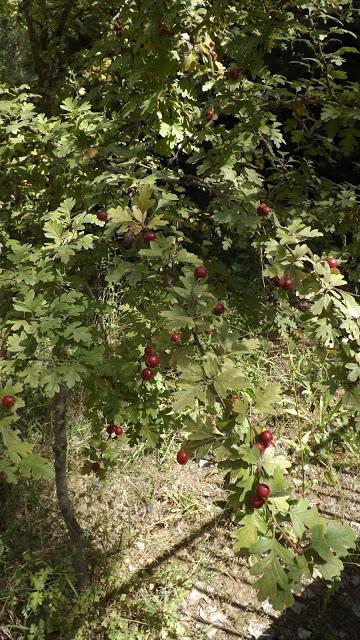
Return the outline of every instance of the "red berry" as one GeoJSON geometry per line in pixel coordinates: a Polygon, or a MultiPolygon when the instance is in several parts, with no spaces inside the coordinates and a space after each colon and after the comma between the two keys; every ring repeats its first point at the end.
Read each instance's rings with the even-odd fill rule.
{"type": "Polygon", "coordinates": [[[234,67],[229,70],[229,77],[234,81],[238,79],[239,73],[239,69],[236,67],[234,67]]]}
{"type": "Polygon", "coordinates": [[[206,330],[205,328],[205,334],[208,335],[212,335],[214,332],[214,328],[210,327],[209,326],[206,330]]]}
{"type": "Polygon", "coordinates": [[[263,500],[269,497],[270,493],[270,489],[268,485],[260,483],[259,483],[256,489],[256,493],[258,498],[263,499],[263,500]]]}
{"type": "Polygon", "coordinates": [[[217,52],[213,51],[211,51],[210,54],[211,58],[215,61],[217,60],[218,56],[217,52]]]}
{"type": "Polygon", "coordinates": [[[146,364],[152,369],[153,369],[159,366],[161,361],[160,356],[159,356],[152,354],[146,357],[146,364]]]}
{"type": "Polygon", "coordinates": [[[213,49],[216,45],[216,44],[212,39],[209,43],[209,47],[213,49]]]}
{"type": "Polygon", "coordinates": [[[257,447],[261,455],[265,452],[266,447],[265,446],[262,442],[256,442],[255,445],[255,447],[257,447]]]}
{"type": "Polygon", "coordinates": [[[119,23],[115,23],[113,29],[114,27],[114,31],[118,37],[121,37],[123,32],[123,28],[122,27],[119,23]]]}
{"type": "Polygon", "coordinates": [[[182,465],[184,465],[188,462],[189,458],[189,455],[187,451],[183,449],[182,449],[178,451],[177,456],[177,462],[182,465]]]}
{"type": "Polygon", "coordinates": [[[283,280],[282,285],[283,288],[288,290],[293,288],[294,284],[294,282],[293,278],[289,277],[285,277],[283,280]]]}
{"type": "Polygon", "coordinates": [[[271,213],[272,209],[265,203],[260,203],[257,210],[259,215],[262,217],[266,217],[267,216],[271,213]]]}
{"type": "Polygon", "coordinates": [[[102,211],[98,211],[97,216],[98,220],[106,222],[108,219],[108,215],[106,211],[100,210],[102,211]]]}
{"type": "Polygon", "coordinates": [[[225,310],[225,307],[223,303],[218,303],[214,308],[213,313],[215,314],[213,315],[219,316],[223,314],[225,310]]]}
{"type": "Polygon", "coordinates": [[[109,435],[112,435],[113,434],[115,430],[115,426],[112,424],[111,424],[107,426],[106,430],[109,435]]]}
{"type": "Polygon", "coordinates": [[[181,339],[181,338],[180,334],[176,332],[172,332],[170,335],[170,337],[171,341],[175,343],[179,343],[181,339]]]}
{"type": "Polygon", "coordinates": [[[100,469],[100,464],[97,462],[95,462],[91,464],[91,468],[94,473],[97,473],[100,469]]]}
{"type": "Polygon", "coordinates": [[[253,494],[250,498],[250,506],[256,509],[257,509],[261,508],[264,504],[264,500],[263,499],[258,497],[257,495],[253,494]]]}
{"type": "Polygon", "coordinates": [[[281,284],[281,283],[283,279],[280,278],[276,276],[272,280],[273,285],[277,287],[283,286],[281,284]]]}
{"type": "Polygon", "coordinates": [[[146,368],[141,372],[141,376],[144,381],[148,381],[152,379],[153,378],[155,374],[154,373],[151,369],[147,368],[146,368]]]}
{"type": "Polygon", "coordinates": [[[162,36],[169,36],[171,33],[170,27],[167,25],[164,24],[160,26],[159,30],[159,34],[162,36]]]}
{"type": "Polygon", "coordinates": [[[207,119],[211,120],[214,116],[215,114],[215,110],[212,108],[210,108],[206,110],[205,114],[207,118],[207,119]]]}
{"type": "Polygon", "coordinates": [[[268,447],[273,440],[273,435],[271,431],[267,430],[264,431],[259,434],[259,439],[262,444],[266,447],[268,447]]]}
{"type": "Polygon", "coordinates": [[[153,354],[153,349],[151,345],[147,345],[144,350],[146,356],[154,355],[153,354]]]}
{"type": "Polygon", "coordinates": [[[337,269],[338,267],[338,263],[335,257],[330,257],[326,259],[327,264],[329,265],[330,269],[337,269]]]}
{"type": "Polygon", "coordinates": [[[15,397],[11,395],[7,395],[2,398],[2,404],[4,408],[9,409],[13,407],[15,403],[15,397]]]}
{"type": "Polygon", "coordinates": [[[124,431],[123,427],[119,426],[115,426],[114,431],[116,436],[122,436],[124,432],[124,431]]]}
{"type": "Polygon", "coordinates": [[[144,241],[148,243],[155,240],[156,238],[156,233],[152,231],[146,231],[144,234],[144,241]]]}
{"type": "Polygon", "coordinates": [[[199,279],[203,279],[207,278],[208,274],[208,269],[203,265],[195,268],[194,273],[195,278],[199,280],[199,279]]]}

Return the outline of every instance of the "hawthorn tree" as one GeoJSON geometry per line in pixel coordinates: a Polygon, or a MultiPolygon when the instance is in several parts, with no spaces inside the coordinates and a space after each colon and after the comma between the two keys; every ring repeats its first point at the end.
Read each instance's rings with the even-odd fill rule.
{"type": "MultiPolygon", "coordinates": [[[[0,280],[2,296],[1,341],[2,452],[0,470],[10,482],[21,476],[38,478],[51,474],[51,465],[33,449],[18,429],[29,394],[42,393],[48,400],[54,427],[55,476],[59,506],[76,551],[76,568],[80,588],[89,582],[83,532],[76,519],[68,496],[66,408],[69,396],[74,403],[81,389],[93,436],[84,452],[83,472],[105,477],[107,468],[117,466],[122,449],[113,447],[113,439],[135,446],[142,439],[156,447],[165,433],[180,430],[186,434],[177,461],[185,465],[190,456],[210,455],[227,474],[227,489],[234,520],[234,550],[258,558],[252,567],[259,595],[278,608],[290,605],[304,578],[318,571],[329,581],[341,573],[341,558],[355,544],[352,529],[323,519],[307,499],[304,465],[302,490],[296,496],[289,478],[290,461],[277,451],[277,434],[268,430],[266,416],[274,414],[285,401],[278,382],[256,383],[246,375],[246,359],[258,357],[255,326],[285,338],[300,327],[308,338],[312,356],[327,363],[321,390],[340,396],[356,418],[360,406],[359,307],[357,300],[359,218],[355,147],[359,131],[356,104],[358,84],[352,61],[358,50],[350,44],[359,23],[352,2],[258,2],[230,2],[126,2],[119,12],[110,6],[58,3],[39,15],[39,2],[9,3],[9,21],[15,7],[27,32],[37,84],[33,88],[3,85],[0,106],[2,144],[0,184],[2,246],[0,280]],[[114,332],[106,321],[113,308],[103,295],[109,285],[119,292],[121,323],[114,332]],[[83,10],[92,22],[86,47],[80,47],[83,10]],[[244,319],[245,333],[234,325],[234,310],[244,319]],[[342,176],[331,174],[340,160],[348,167],[342,176]],[[67,43],[77,41],[76,57],[67,43]]],[[[303,456],[299,401],[294,384],[299,436],[299,458],[303,456]]]]}

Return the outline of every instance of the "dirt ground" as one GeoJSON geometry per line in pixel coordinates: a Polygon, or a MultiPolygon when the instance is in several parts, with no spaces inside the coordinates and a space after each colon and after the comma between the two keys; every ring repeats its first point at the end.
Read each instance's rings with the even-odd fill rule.
{"type": "MultiPolygon", "coordinates": [[[[253,638],[263,640],[305,640],[309,638],[321,640],[360,640],[360,572],[359,555],[349,559],[340,584],[331,592],[319,578],[308,583],[292,608],[283,613],[275,612],[268,603],[259,604],[245,560],[234,557],[231,545],[231,523],[222,516],[222,501],[224,497],[219,478],[213,467],[192,462],[183,467],[168,461],[156,465],[150,457],[142,466],[141,476],[136,468],[114,473],[104,486],[92,478],[81,478],[76,487],[77,503],[82,512],[83,522],[111,560],[111,570],[114,587],[108,591],[100,613],[105,617],[116,607],[147,627],[148,638],[206,638],[218,640],[229,638],[253,638]],[[171,612],[178,621],[178,630],[169,631],[166,619],[161,627],[161,612],[179,587],[177,578],[186,585],[186,593],[171,612]],[[159,610],[153,626],[135,603],[153,600],[156,592],[155,605],[159,610]],[[125,591],[134,603],[130,605],[119,598],[125,591]]],[[[314,490],[313,502],[324,515],[335,517],[351,525],[356,533],[360,535],[359,494],[353,495],[357,477],[346,472],[339,474],[340,489],[323,489],[320,468],[307,466],[307,480],[314,490]]],[[[108,639],[108,635],[92,635],[91,624],[88,638],[108,639]]],[[[126,634],[113,637],[126,639],[126,634]]]]}

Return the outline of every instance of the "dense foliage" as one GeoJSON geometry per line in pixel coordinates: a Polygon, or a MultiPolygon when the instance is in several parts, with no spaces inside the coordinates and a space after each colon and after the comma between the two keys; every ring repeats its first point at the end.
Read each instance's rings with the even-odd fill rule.
{"type": "MultiPolygon", "coordinates": [[[[291,463],[272,446],[259,447],[268,419],[288,404],[278,381],[257,381],[246,375],[247,363],[257,357],[260,332],[270,341],[280,336],[289,349],[299,330],[306,336],[312,386],[347,407],[356,421],[360,405],[359,260],[359,85],[356,41],[360,19],[352,1],[280,2],[167,2],[127,1],[119,11],[109,3],[60,3],[29,1],[7,3],[1,19],[8,29],[0,35],[8,52],[21,33],[29,38],[21,53],[21,73],[13,69],[9,84],[2,58],[0,181],[1,219],[1,397],[16,398],[1,410],[1,471],[11,483],[21,476],[39,478],[52,473],[50,464],[28,443],[23,427],[27,398],[36,393],[46,397],[58,417],[70,391],[75,402],[80,389],[92,428],[91,444],[83,452],[83,472],[105,477],[107,467],[119,465],[119,453],[105,433],[108,425],[127,424],[123,441],[135,446],[141,439],[156,447],[171,431],[186,433],[181,448],[195,456],[211,455],[227,473],[227,486],[235,523],[234,550],[259,557],[252,567],[260,597],[280,608],[291,604],[304,576],[309,578],[315,569],[329,581],[343,569],[340,557],[355,545],[352,530],[321,518],[304,495],[294,496],[289,474],[291,463]],[[115,306],[120,321],[115,330],[107,321],[115,306]],[[156,363],[143,355],[147,344],[160,359],[156,363]],[[258,484],[268,487],[270,495],[259,496],[258,484]],[[117,291],[113,303],[105,291],[117,291]]],[[[300,406],[295,388],[295,412],[299,421],[298,454],[302,457],[300,406]]],[[[81,536],[63,512],[70,534],[81,536]]]]}

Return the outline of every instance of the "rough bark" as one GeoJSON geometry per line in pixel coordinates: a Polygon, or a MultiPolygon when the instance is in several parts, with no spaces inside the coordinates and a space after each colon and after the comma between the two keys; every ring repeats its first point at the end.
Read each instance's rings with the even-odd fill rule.
{"type": "Polygon", "coordinates": [[[59,392],[55,395],[53,407],[54,411],[54,443],[53,447],[55,459],[55,475],[58,504],[66,526],[75,549],[75,558],[74,565],[78,587],[81,590],[87,586],[89,579],[87,562],[83,542],[83,531],[76,519],[70,500],[68,487],[67,470],[67,450],[68,446],[66,424],[67,390],[66,386],[62,385],[59,392]]]}

